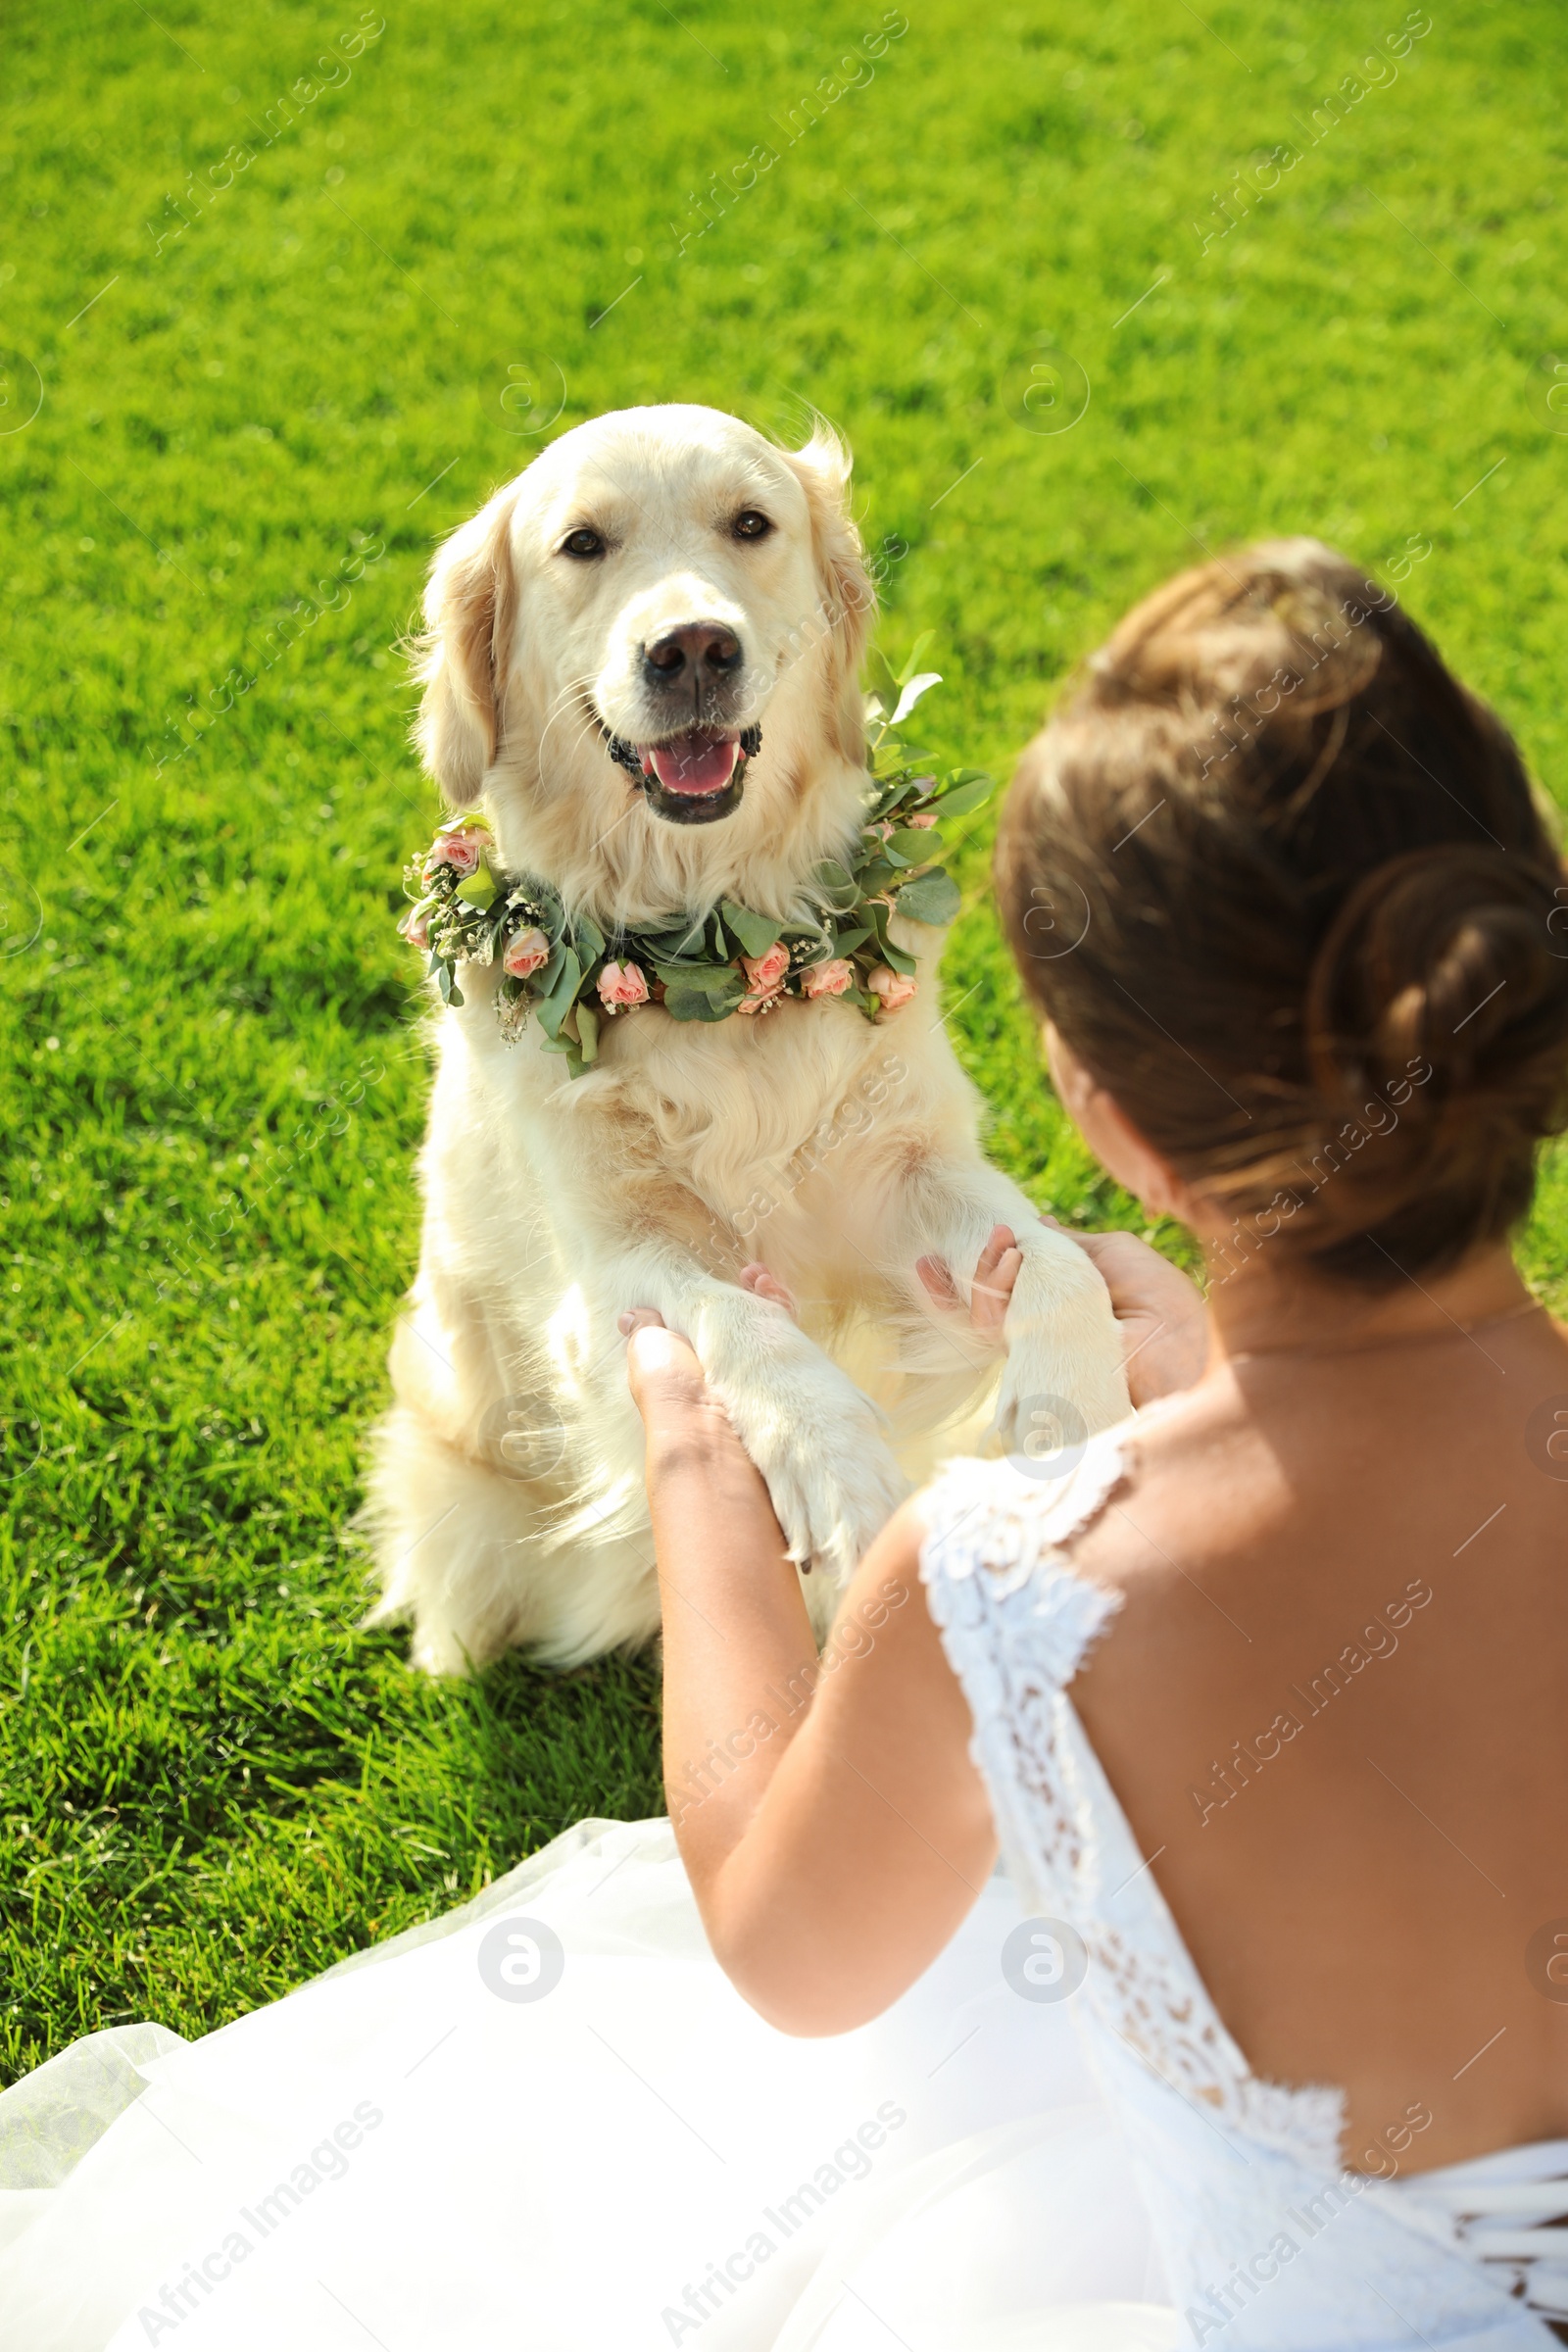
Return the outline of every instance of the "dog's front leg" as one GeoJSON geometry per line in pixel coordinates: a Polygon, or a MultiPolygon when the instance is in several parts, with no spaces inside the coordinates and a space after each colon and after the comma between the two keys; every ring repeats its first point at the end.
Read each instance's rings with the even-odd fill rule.
{"type": "Polygon", "coordinates": [[[990,1233],[999,1223],[1011,1227],[1023,1258],[1004,1323],[1006,1359],[997,1409],[997,1428],[1004,1446],[1025,1449],[1056,1428],[1065,1443],[1120,1420],[1131,1410],[1120,1335],[1104,1283],[1083,1250],[1071,1239],[1041,1222],[1039,1213],[1009,1179],[988,1166],[930,1164],[910,1181],[906,1203],[914,1254],[930,1253],[946,1261],[960,1298],[969,1302],[976,1260],[990,1233]]]}
{"type": "Polygon", "coordinates": [[[843,1582],[908,1490],[870,1399],[802,1332],[783,1308],[713,1277],[683,1253],[654,1245],[619,1256],[595,1286],[609,1319],[634,1305],[651,1305],[691,1342],[707,1379],[766,1484],[792,1560],[843,1582]]]}

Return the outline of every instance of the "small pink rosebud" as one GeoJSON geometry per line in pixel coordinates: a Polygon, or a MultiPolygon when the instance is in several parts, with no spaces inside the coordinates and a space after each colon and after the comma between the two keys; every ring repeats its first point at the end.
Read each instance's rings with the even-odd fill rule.
{"type": "Polygon", "coordinates": [[[742,956],[741,962],[751,986],[750,991],[736,1008],[740,1012],[751,1015],[770,1009],[780,997],[790,964],[789,949],[780,941],[760,957],[742,956]]]}
{"type": "Polygon", "coordinates": [[[633,961],[619,962],[611,961],[602,968],[597,985],[601,1000],[612,1012],[619,1008],[635,1006],[647,1002],[649,995],[648,982],[640,967],[633,961]]]}
{"type": "Polygon", "coordinates": [[[509,976],[526,978],[548,962],[551,951],[546,935],[536,925],[517,932],[508,943],[503,959],[503,969],[509,976]]]}
{"type": "Polygon", "coordinates": [[[464,824],[439,832],[426,858],[426,866],[431,870],[445,866],[464,878],[476,872],[484,857],[494,846],[488,830],[477,824],[464,824]]]}
{"type": "Polygon", "coordinates": [[[400,934],[416,949],[423,950],[429,946],[427,919],[423,912],[411,908],[398,926],[400,934]]]}
{"type": "Polygon", "coordinates": [[[790,952],[783,942],[778,942],[760,957],[742,956],[742,962],[753,990],[770,993],[776,991],[788,973],[790,962],[790,952]]]}
{"type": "Polygon", "coordinates": [[[880,1001],[880,1011],[885,1014],[893,1012],[911,1001],[917,993],[917,982],[912,978],[896,973],[886,965],[874,967],[868,976],[867,986],[880,1001]]]}
{"type": "Polygon", "coordinates": [[[803,977],[803,992],[808,998],[836,997],[845,994],[854,983],[854,966],[844,958],[834,958],[806,968],[803,977]]]}
{"type": "Polygon", "coordinates": [[[892,820],[884,818],[873,821],[865,828],[868,832],[874,834],[884,841],[888,840],[896,828],[892,820]]]}
{"type": "Polygon", "coordinates": [[[909,827],[923,830],[935,828],[939,820],[938,811],[928,810],[909,814],[906,821],[909,827]]]}

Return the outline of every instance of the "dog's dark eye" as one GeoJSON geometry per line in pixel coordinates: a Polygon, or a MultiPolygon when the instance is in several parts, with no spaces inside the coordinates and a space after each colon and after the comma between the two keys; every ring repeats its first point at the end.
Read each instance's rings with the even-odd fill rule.
{"type": "Polygon", "coordinates": [[[739,539],[759,540],[769,534],[773,527],[769,518],[758,510],[746,510],[737,515],[732,525],[732,535],[739,539]]]}
{"type": "Polygon", "coordinates": [[[605,541],[599,533],[587,527],[573,529],[565,538],[560,552],[577,559],[590,559],[605,554],[605,541]]]}

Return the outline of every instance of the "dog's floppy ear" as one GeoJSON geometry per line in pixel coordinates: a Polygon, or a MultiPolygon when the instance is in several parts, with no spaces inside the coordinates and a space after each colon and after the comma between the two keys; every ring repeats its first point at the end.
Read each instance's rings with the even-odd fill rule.
{"type": "Polygon", "coordinates": [[[821,617],[828,632],[832,700],[840,750],[858,764],[864,757],[863,710],[858,679],[876,609],[875,591],[865,564],[860,538],[849,508],[850,452],[842,440],[820,419],[804,449],[784,455],[807,494],[819,585],[821,617]]]}
{"type": "Polygon", "coordinates": [[[502,747],[506,671],[515,610],[515,583],[510,536],[516,490],[509,485],[444,543],[432,564],[423,602],[425,625],[418,667],[423,693],[416,733],[424,763],[450,804],[458,808],[475,801],[502,747]]]}

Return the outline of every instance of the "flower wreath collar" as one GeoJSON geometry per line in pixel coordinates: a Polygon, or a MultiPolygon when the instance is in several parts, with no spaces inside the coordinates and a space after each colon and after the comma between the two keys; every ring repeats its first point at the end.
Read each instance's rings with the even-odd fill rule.
{"type": "Polygon", "coordinates": [[[493,838],[483,825],[460,818],[442,826],[430,848],[405,869],[405,892],[415,902],[398,928],[424,951],[445,1003],[462,1005],[458,965],[501,963],[497,1005],[502,1034],[511,1044],[536,1014],[546,1050],[564,1054],[571,1077],[581,1076],[597,1058],[602,1020],[654,1001],[676,1020],[710,1022],[769,1012],[785,999],[844,998],[871,1020],[896,1009],[915,995],[915,958],[888,937],[893,913],[938,928],[951,922],[959,906],[958,888],[942,863],[955,845],[935,828],[979,807],[994,788],[989,774],[971,768],[919,773],[929,755],[909,746],[900,730],[915,703],[940,677],[915,668],[928,638],[920,640],[897,678],[879,654],[871,657],[872,689],[867,706],[873,790],[854,853],[816,864],[797,917],[784,921],[725,901],[702,917],[679,914],[605,933],[589,915],[567,912],[554,887],[535,875],[509,876],[498,866],[493,838]]]}

